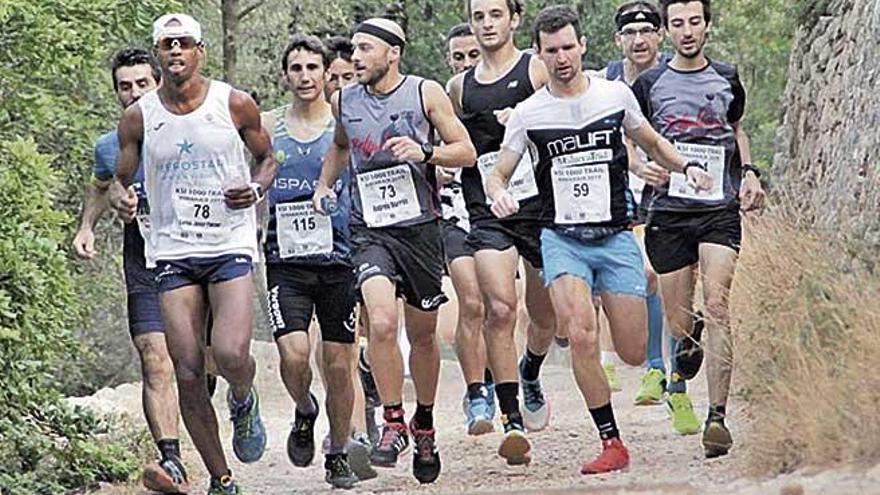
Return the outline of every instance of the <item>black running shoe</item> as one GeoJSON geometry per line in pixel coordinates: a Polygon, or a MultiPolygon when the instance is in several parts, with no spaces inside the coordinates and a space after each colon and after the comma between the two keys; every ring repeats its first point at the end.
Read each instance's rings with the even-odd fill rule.
{"type": "Polygon", "coordinates": [[[413,460],[413,473],[416,479],[422,484],[433,483],[439,476],[441,469],[441,462],[435,439],[435,429],[421,430],[416,428],[415,422],[410,423],[410,431],[412,432],[414,445],[415,446],[413,460]]]}
{"type": "Polygon", "coordinates": [[[704,353],[700,344],[701,336],[705,324],[701,312],[697,312],[694,318],[693,328],[690,336],[678,340],[675,346],[674,357],[677,363],[677,370],[682,379],[689,380],[693,378],[698,374],[704,359],[704,353]]]}
{"type": "Polygon", "coordinates": [[[407,450],[409,446],[409,438],[406,425],[398,422],[388,422],[383,426],[382,435],[378,444],[372,450],[370,459],[373,465],[379,467],[394,467],[399,456],[407,450]]]}
{"type": "Polygon", "coordinates": [[[358,370],[365,396],[366,407],[379,407],[383,405],[369,364],[367,363],[365,354],[366,349],[362,347],[359,351],[358,370]]]}
{"type": "Polygon", "coordinates": [[[353,488],[359,478],[353,472],[350,467],[348,459],[346,454],[341,454],[330,454],[326,455],[324,464],[325,474],[325,480],[334,488],[349,489],[353,488]]]}
{"type": "Polygon", "coordinates": [[[311,416],[302,415],[297,409],[295,412],[295,421],[287,441],[287,453],[289,458],[294,465],[298,467],[305,467],[312,463],[315,453],[314,427],[315,422],[318,417],[319,407],[318,402],[314,395],[310,393],[311,399],[315,405],[315,414],[311,416]]]}

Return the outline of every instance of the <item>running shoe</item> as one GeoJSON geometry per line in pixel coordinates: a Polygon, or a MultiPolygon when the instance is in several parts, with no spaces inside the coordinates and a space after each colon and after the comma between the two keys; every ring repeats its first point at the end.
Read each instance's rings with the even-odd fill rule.
{"type": "Polygon", "coordinates": [[[496,401],[495,382],[485,382],[486,392],[486,399],[489,409],[489,419],[493,421],[496,413],[496,401]]]}
{"type": "Polygon", "coordinates": [[[367,362],[365,353],[367,348],[361,347],[359,351],[358,368],[359,375],[364,392],[366,405],[374,408],[383,406],[381,400],[370,366],[367,362]]]}
{"type": "Polygon", "coordinates": [[[398,457],[408,449],[409,445],[409,438],[406,425],[402,423],[394,422],[388,422],[383,427],[381,438],[377,446],[373,448],[370,457],[371,462],[373,466],[384,467],[395,467],[398,457]]]}
{"type": "Polygon", "coordinates": [[[209,489],[206,495],[241,495],[241,491],[233,479],[231,475],[225,475],[218,478],[211,478],[209,489]]]}
{"type": "Polygon", "coordinates": [[[483,386],[483,395],[477,398],[472,399],[465,394],[462,405],[466,420],[468,434],[474,436],[485,434],[494,431],[494,426],[491,418],[486,389],[483,386]]]}
{"type": "Polygon", "coordinates": [[[706,422],[705,428],[703,432],[702,442],[706,459],[727,455],[733,444],[733,440],[729,430],[721,420],[711,420],[706,422]]]}
{"type": "Polygon", "coordinates": [[[144,469],[143,476],[143,486],[150,491],[162,493],[185,493],[189,491],[187,475],[181,459],[175,456],[168,456],[159,461],[149,465],[144,469]]]}
{"type": "Polygon", "coordinates": [[[661,403],[666,386],[666,379],[665,375],[661,370],[655,369],[649,369],[642,377],[641,385],[634,400],[635,405],[655,405],[661,403]]]}
{"type": "Polygon", "coordinates": [[[435,439],[435,429],[418,429],[414,420],[410,424],[410,430],[413,436],[414,449],[413,462],[413,473],[415,478],[422,484],[433,483],[439,476],[441,469],[441,462],[435,439]]]}
{"type": "Polygon", "coordinates": [[[677,365],[675,369],[684,380],[689,380],[693,378],[698,374],[704,359],[704,353],[700,343],[701,335],[705,325],[702,313],[698,311],[695,316],[692,331],[690,336],[677,340],[673,354],[674,361],[677,365]]]}
{"type": "Polygon", "coordinates": [[[234,398],[230,387],[227,397],[227,401],[234,428],[232,443],[235,455],[242,463],[250,463],[258,461],[264,453],[267,441],[266,433],[260,416],[259,399],[256,389],[252,387],[247,399],[242,403],[237,403],[234,398]]]}
{"type": "Polygon", "coordinates": [[[623,470],[627,468],[630,462],[628,450],[619,438],[615,438],[602,441],[602,452],[593,461],[586,463],[582,466],[580,471],[582,475],[587,475],[607,473],[623,470]]]}
{"type": "Polygon", "coordinates": [[[324,465],[325,473],[325,481],[330,484],[333,488],[348,489],[352,489],[358,480],[358,478],[350,467],[348,457],[344,452],[340,454],[330,454],[325,457],[324,465]]]}
{"type": "Polygon", "coordinates": [[[682,435],[690,435],[698,433],[702,427],[694,412],[692,403],[689,395],[685,392],[673,393],[669,395],[667,401],[668,412],[672,420],[673,426],[676,432],[682,435]]]}
{"type": "Polygon", "coordinates": [[[313,460],[315,453],[314,426],[319,414],[319,406],[316,397],[310,393],[310,397],[315,406],[315,411],[313,415],[309,416],[300,413],[299,410],[295,410],[295,416],[294,423],[287,439],[287,453],[288,457],[295,467],[305,467],[310,465],[313,460]]]}
{"type": "Polygon", "coordinates": [[[522,421],[522,417],[517,414],[509,415],[502,415],[501,419],[504,430],[504,437],[498,449],[498,455],[505,459],[508,465],[528,465],[531,460],[531,445],[526,435],[522,421]]]}
{"type": "Polygon", "coordinates": [[[369,439],[365,433],[361,432],[357,432],[352,435],[348,442],[346,449],[348,456],[349,465],[360,481],[376,478],[378,475],[376,471],[372,466],[370,460],[370,454],[372,450],[372,446],[369,439]]]}
{"type": "Polygon", "coordinates": [[[524,359],[521,359],[519,365],[519,374],[520,384],[523,391],[523,407],[522,412],[524,425],[529,432],[535,432],[540,431],[547,427],[549,423],[551,414],[550,404],[545,398],[541,384],[540,379],[532,380],[524,380],[522,370],[524,363],[524,359]]]}
{"type": "Polygon", "coordinates": [[[614,363],[606,363],[602,365],[607,381],[612,392],[618,392],[622,390],[621,386],[616,373],[616,367],[614,363]]]}

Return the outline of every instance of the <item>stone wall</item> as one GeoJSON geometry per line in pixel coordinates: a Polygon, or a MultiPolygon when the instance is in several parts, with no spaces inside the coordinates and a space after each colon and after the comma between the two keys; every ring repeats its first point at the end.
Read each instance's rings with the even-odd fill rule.
{"type": "Polygon", "coordinates": [[[847,251],[873,268],[880,248],[880,107],[880,0],[833,0],[829,2],[812,2],[821,11],[808,16],[798,31],[792,52],[785,101],[785,119],[780,131],[773,172],[773,182],[782,204],[792,207],[793,218],[811,227],[829,231],[840,238],[847,251]]]}

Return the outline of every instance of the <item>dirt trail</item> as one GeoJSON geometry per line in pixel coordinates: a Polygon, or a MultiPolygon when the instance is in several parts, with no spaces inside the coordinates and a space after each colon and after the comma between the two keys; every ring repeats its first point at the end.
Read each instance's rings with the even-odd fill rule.
{"type": "MultiPolygon", "coordinates": [[[[630,402],[642,373],[639,369],[619,368],[624,391],[613,395],[617,419],[632,455],[632,467],[625,473],[586,478],[577,473],[582,461],[595,455],[599,446],[594,430],[568,367],[544,366],[543,380],[552,405],[553,416],[549,430],[531,435],[534,445],[534,460],[529,467],[508,467],[495,454],[500,432],[475,438],[466,436],[461,409],[462,381],[457,363],[444,360],[436,414],[443,467],[442,475],[434,485],[420,486],[411,475],[411,457],[407,454],[395,469],[381,470],[379,478],[361,483],[352,493],[395,494],[401,493],[612,494],[697,494],[706,493],[767,494],[771,493],[880,494],[880,466],[869,471],[863,468],[843,469],[816,474],[798,473],[770,480],[750,479],[742,476],[742,440],[735,410],[731,425],[737,444],[729,457],[708,461],[703,459],[699,436],[682,437],[674,434],[663,406],[637,407],[630,402]]],[[[330,492],[324,481],[320,453],[311,468],[294,468],[286,458],[285,443],[292,419],[292,405],[278,377],[278,358],[273,346],[257,342],[253,349],[258,361],[258,386],[261,393],[263,417],[270,435],[265,457],[256,464],[244,465],[232,460],[232,468],[247,494],[305,494],[330,492]]],[[[139,383],[100,391],[96,396],[75,400],[100,410],[128,413],[140,422],[139,383]]],[[[205,487],[205,475],[195,452],[189,446],[184,454],[197,488],[205,487]]],[[[699,417],[705,414],[705,379],[701,376],[691,384],[699,417]]],[[[142,494],[143,489],[107,486],[97,492],[103,495],[142,494]]],[[[226,389],[222,384],[215,397],[215,406],[223,419],[228,416],[222,400],[226,389]]],[[[229,453],[230,424],[222,420],[222,434],[229,453]]],[[[317,429],[321,437],[327,430],[326,417],[321,417],[317,429]]],[[[323,398],[321,384],[316,380],[313,391],[323,398]]],[[[408,401],[407,410],[412,411],[414,406],[408,401]]],[[[411,400],[411,386],[407,398],[411,400]]]]}

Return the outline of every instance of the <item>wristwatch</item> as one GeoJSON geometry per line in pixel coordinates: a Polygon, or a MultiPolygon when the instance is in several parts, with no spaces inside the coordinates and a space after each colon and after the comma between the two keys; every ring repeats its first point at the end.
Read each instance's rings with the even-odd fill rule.
{"type": "Polygon", "coordinates": [[[252,190],[256,197],[257,202],[261,201],[264,197],[264,192],[262,187],[259,183],[255,182],[250,182],[249,185],[250,189],[252,190]]]}
{"type": "Polygon", "coordinates": [[[434,153],[434,148],[433,144],[429,142],[421,143],[421,151],[423,152],[424,156],[423,162],[428,163],[432,157],[434,153]]]}
{"type": "Polygon", "coordinates": [[[700,169],[705,171],[706,169],[703,164],[702,164],[698,161],[692,160],[687,162],[682,170],[683,174],[687,175],[687,172],[690,167],[696,167],[700,169]]]}
{"type": "Polygon", "coordinates": [[[745,177],[745,175],[749,172],[751,172],[755,174],[756,178],[760,179],[761,175],[760,169],[759,169],[753,165],[748,163],[742,165],[742,176],[745,177]]]}

